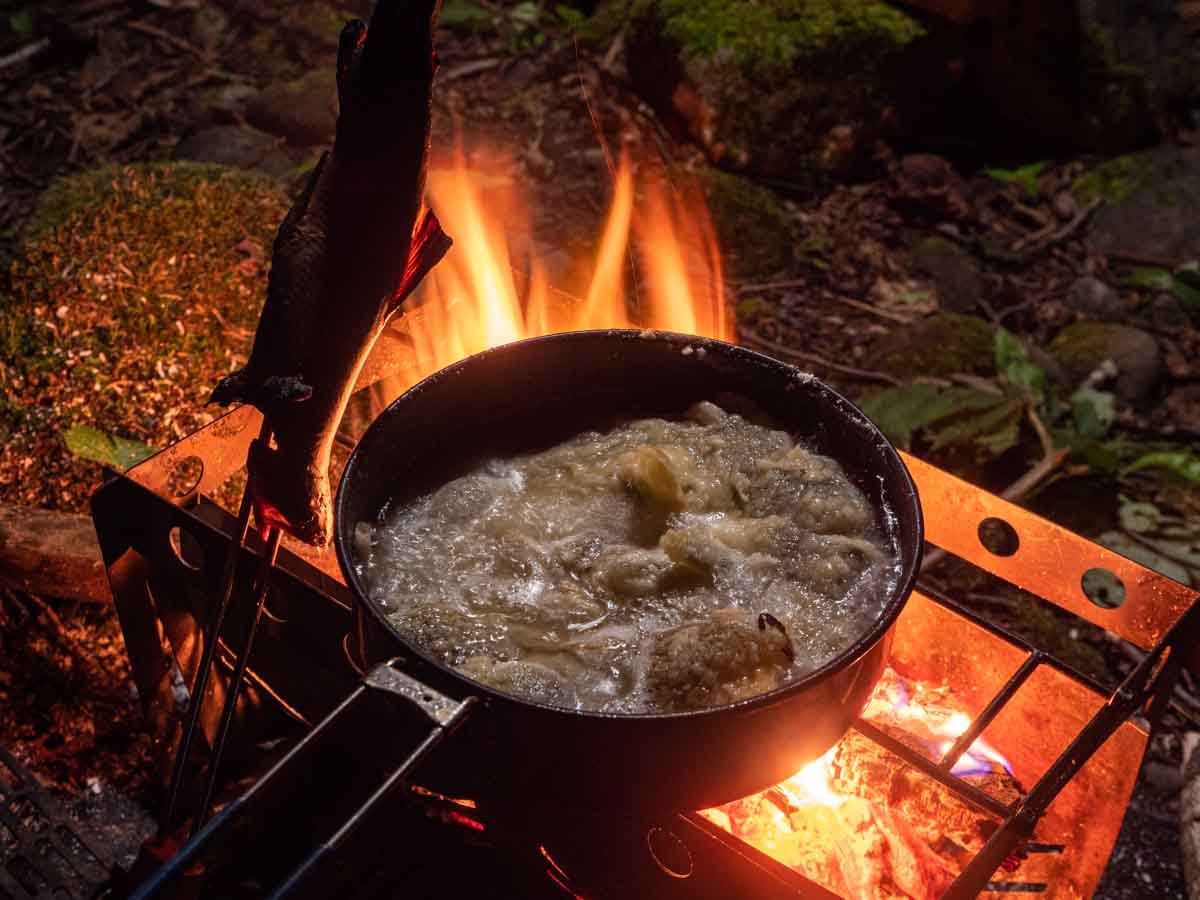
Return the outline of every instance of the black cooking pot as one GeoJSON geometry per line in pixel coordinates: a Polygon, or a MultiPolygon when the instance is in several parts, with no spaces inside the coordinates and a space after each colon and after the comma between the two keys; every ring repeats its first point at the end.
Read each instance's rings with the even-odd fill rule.
{"type": "Polygon", "coordinates": [[[477,698],[459,740],[466,742],[488,788],[525,804],[535,797],[595,805],[613,801],[671,810],[704,808],[747,795],[786,778],[833,746],[861,711],[887,660],[894,623],[911,590],[923,548],[921,509],[913,483],[893,446],[855,406],[813,377],[766,356],[722,342],[670,333],[617,330],[557,334],[510,344],[469,357],[424,380],[393,402],[366,431],[344,470],[335,507],[335,542],[339,562],[357,603],[356,655],[363,668],[400,656],[400,668],[451,699],[477,698]],[[821,668],[769,693],[722,707],[672,714],[608,714],[565,710],[500,693],[445,666],[396,631],[366,593],[354,536],[358,522],[378,523],[384,508],[406,502],[463,473],[485,457],[542,449],[588,427],[627,417],[679,414],[696,401],[718,399],[727,392],[746,396],[793,436],[838,461],[879,512],[879,526],[896,534],[902,572],[878,620],[852,646],[821,668]]]}

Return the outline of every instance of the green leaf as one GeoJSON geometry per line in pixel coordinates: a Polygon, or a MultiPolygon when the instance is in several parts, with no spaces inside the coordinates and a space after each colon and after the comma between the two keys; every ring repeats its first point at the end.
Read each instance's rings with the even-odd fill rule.
{"type": "Polygon", "coordinates": [[[530,0],[525,0],[525,2],[518,3],[509,13],[509,17],[514,23],[527,28],[536,26],[541,16],[541,10],[539,4],[530,0]]]}
{"type": "Polygon", "coordinates": [[[1028,164],[1012,170],[995,168],[985,170],[985,174],[994,179],[1002,182],[1022,185],[1030,198],[1036,198],[1039,192],[1037,180],[1039,175],[1050,165],[1046,160],[1028,164]]]}
{"type": "Polygon", "coordinates": [[[1171,290],[1175,297],[1191,312],[1200,312],[1200,287],[1189,283],[1183,279],[1175,278],[1171,290]]]}
{"type": "Polygon", "coordinates": [[[1070,398],[1071,410],[1075,428],[1074,443],[1081,441],[1095,441],[1104,437],[1112,426],[1116,414],[1113,393],[1086,388],[1075,392],[1070,398]]]}
{"type": "Polygon", "coordinates": [[[583,27],[587,20],[586,15],[580,10],[565,4],[558,4],[555,8],[555,13],[561,22],[573,30],[578,31],[583,27]]]}
{"type": "Polygon", "coordinates": [[[897,299],[906,304],[924,303],[932,297],[929,291],[912,290],[910,291],[904,291],[900,292],[896,295],[897,299]]]}
{"type": "Polygon", "coordinates": [[[439,17],[439,23],[448,26],[488,22],[491,21],[492,16],[486,9],[470,0],[444,0],[439,17]]]}
{"type": "Polygon", "coordinates": [[[1126,276],[1125,281],[1130,285],[1150,290],[1163,291],[1171,291],[1175,280],[1169,271],[1160,267],[1136,267],[1126,276]]]}
{"type": "Polygon", "coordinates": [[[994,455],[999,455],[1017,444],[1019,440],[1019,424],[1024,408],[1024,402],[1003,396],[981,395],[988,398],[987,406],[977,407],[973,414],[956,416],[949,424],[936,430],[932,445],[934,450],[949,446],[970,443],[978,444],[994,455]]]}
{"type": "Polygon", "coordinates": [[[1145,454],[1123,470],[1125,475],[1150,467],[1164,468],[1178,476],[1192,483],[1200,484],[1200,456],[1184,451],[1161,451],[1145,454]]]}
{"type": "Polygon", "coordinates": [[[1033,362],[1021,341],[1006,329],[998,328],[995,333],[995,361],[997,370],[1008,382],[1024,391],[1028,395],[1039,401],[1043,396],[1046,378],[1044,370],[1033,362]]]}
{"type": "Polygon", "coordinates": [[[11,14],[8,20],[9,27],[15,37],[22,41],[29,41],[34,35],[34,21],[31,12],[27,9],[22,9],[11,14]]]}
{"type": "Polygon", "coordinates": [[[894,443],[904,448],[909,448],[913,433],[920,428],[955,412],[954,398],[946,396],[948,392],[935,386],[921,383],[913,383],[887,389],[864,400],[861,404],[862,410],[884,433],[894,443]]]}
{"type": "MultiPolygon", "coordinates": [[[[1122,456],[1119,444],[1111,441],[1103,442],[1084,441],[1080,446],[1072,448],[1072,461],[1084,464],[1095,473],[1110,475],[1118,472],[1121,466],[1122,456]]],[[[1070,445],[1070,440],[1058,442],[1062,445],[1070,445]]]]}
{"type": "Polygon", "coordinates": [[[1155,504],[1147,502],[1134,502],[1123,496],[1120,498],[1119,513],[1120,524],[1125,530],[1140,533],[1154,532],[1161,523],[1163,517],[1161,511],[1155,504]]]}
{"type": "Polygon", "coordinates": [[[73,426],[62,434],[69,451],[76,456],[98,462],[125,471],[157,452],[155,448],[138,441],[109,434],[87,426],[73,426]]]}

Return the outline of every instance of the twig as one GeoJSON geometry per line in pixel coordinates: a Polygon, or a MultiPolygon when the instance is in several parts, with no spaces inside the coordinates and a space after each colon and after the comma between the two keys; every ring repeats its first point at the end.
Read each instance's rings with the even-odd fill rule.
{"type": "MultiPolygon", "coordinates": [[[[1029,255],[1035,255],[1063,241],[1072,235],[1085,224],[1092,214],[1099,208],[1103,201],[1099,198],[1094,200],[1070,221],[1044,239],[1033,245],[1028,251],[1029,255]]],[[[1014,246],[1013,250],[1021,248],[1014,246]]]]}
{"type": "Polygon", "coordinates": [[[126,23],[126,27],[157,38],[179,49],[186,51],[206,63],[211,62],[210,56],[190,43],[167,31],[139,20],[126,23]]]}
{"type": "Polygon", "coordinates": [[[1026,414],[1038,437],[1042,450],[1044,459],[1050,458],[1056,451],[1053,440],[1048,431],[1045,425],[1031,403],[1026,408],[1026,414]]]}
{"type": "Polygon", "coordinates": [[[49,48],[51,44],[50,38],[42,38],[0,58],[0,71],[15,66],[32,58],[49,48]]]}
{"type": "Polygon", "coordinates": [[[505,61],[501,58],[496,57],[470,61],[454,67],[439,75],[437,80],[441,83],[445,83],[481,73],[499,66],[505,61]]]}
{"type": "Polygon", "coordinates": [[[790,279],[777,281],[745,284],[737,287],[735,292],[740,295],[746,293],[757,291],[766,291],[811,286],[811,280],[801,279],[790,279]]]}
{"type": "Polygon", "coordinates": [[[1165,269],[1173,271],[1183,265],[1183,261],[1164,257],[1130,253],[1119,251],[1114,251],[1103,254],[1110,260],[1136,265],[1165,269]]]}
{"type": "Polygon", "coordinates": [[[912,323],[912,318],[878,308],[873,305],[857,299],[835,294],[828,295],[835,301],[883,318],[906,325],[912,323]]]}
{"type": "Polygon", "coordinates": [[[764,338],[755,333],[751,339],[780,357],[799,360],[858,378],[862,380],[875,381],[897,386],[902,383],[899,379],[885,372],[861,369],[834,362],[814,353],[795,350],[764,338]]]}

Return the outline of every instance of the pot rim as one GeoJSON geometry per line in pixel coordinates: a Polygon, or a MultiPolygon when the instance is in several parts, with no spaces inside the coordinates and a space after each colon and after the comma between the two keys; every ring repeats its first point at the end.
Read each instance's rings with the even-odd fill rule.
{"type": "Polygon", "coordinates": [[[355,601],[384,630],[421,661],[468,692],[482,695],[490,700],[532,708],[548,713],[598,720],[645,721],[658,722],[716,716],[734,711],[749,712],[773,706],[855,664],[889,633],[911,594],[920,568],[924,544],[923,509],[914,483],[902,458],[884,434],[856,405],[818,378],[787,363],[745,347],[707,337],[650,329],[602,329],[559,332],[519,340],[474,353],[423,378],[394,399],[365,430],[341,473],[334,506],[334,543],[339,567],[355,601]],[[489,357],[514,352],[512,348],[558,341],[607,339],[622,340],[660,340],[687,347],[729,355],[742,364],[772,368],[789,374],[840,414],[846,416],[867,432],[885,455],[892,458],[902,482],[902,489],[887,497],[891,513],[899,524],[906,513],[913,518],[913,547],[907,548],[900,535],[896,535],[901,570],[884,608],[869,627],[850,646],[818,668],[769,691],[728,704],[694,710],[632,713],[569,709],[502,692],[465,675],[433,657],[393,627],[360,582],[352,556],[353,523],[347,526],[344,514],[350,482],[367,439],[391,417],[395,408],[489,357]]]}

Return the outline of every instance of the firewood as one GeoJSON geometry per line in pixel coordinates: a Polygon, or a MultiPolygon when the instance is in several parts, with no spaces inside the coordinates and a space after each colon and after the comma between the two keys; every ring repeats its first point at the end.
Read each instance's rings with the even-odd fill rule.
{"type": "Polygon", "coordinates": [[[0,505],[0,584],[32,594],[72,600],[100,603],[111,602],[111,594],[94,527],[87,516],[38,509],[0,505]]]}

